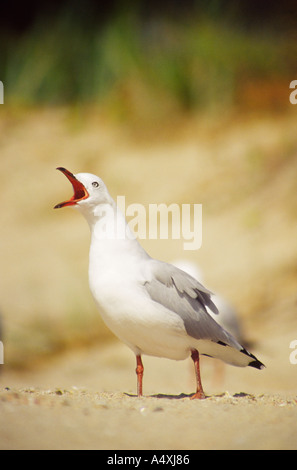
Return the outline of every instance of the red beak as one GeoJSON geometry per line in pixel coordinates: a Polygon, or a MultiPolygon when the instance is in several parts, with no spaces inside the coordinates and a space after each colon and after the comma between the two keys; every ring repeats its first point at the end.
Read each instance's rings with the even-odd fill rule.
{"type": "Polygon", "coordinates": [[[67,206],[72,206],[76,204],[80,201],[89,197],[89,193],[81,182],[77,180],[75,176],[69,171],[64,168],[60,167],[56,169],[60,171],[68,178],[68,179],[71,183],[73,187],[74,193],[74,195],[67,201],[58,204],[54,207],[55,209],[60,208],[67,206]]]}

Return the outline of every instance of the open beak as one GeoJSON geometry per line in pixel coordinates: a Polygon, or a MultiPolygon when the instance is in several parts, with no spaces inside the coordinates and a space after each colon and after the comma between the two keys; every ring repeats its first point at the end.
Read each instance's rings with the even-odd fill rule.
{"type": "Polygon", "coordinates": [[[90,196],[84,185],[79,181],[76,178],[71,172],[62,167],[58,167],[57,170],[61,171],[68,179],[71,183],[73,187],[74,193],[74,195],[68,200],[64,202],[57,204],[54,208],[54,209],[61,208],[67,206],[71,206],[75,205],[82,200],[83,200],[90,196]]]}

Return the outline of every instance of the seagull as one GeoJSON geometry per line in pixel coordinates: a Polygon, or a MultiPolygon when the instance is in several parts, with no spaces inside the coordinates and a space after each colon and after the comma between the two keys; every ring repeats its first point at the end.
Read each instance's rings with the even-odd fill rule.
{"type": "Polygon", "coordinates": [[[89,255],[89,286],[103,320],[113,333],[133,351],[136,357],[137,397],[143,396],[143,367],[142,356],[147,355],[177,360],[183,360],[190,356],[193,360],[196,379],[196,391],[190,398],[195,399],[206,399],[202,384],[200,373],[200,354],[220,359],[232,365],[243,367],[248,366],[261,369],[265,366],[254,355],[249,352],[229,333],[216,322],[207,311],[218,312],[211,298],[211,292],[189,274],[168,263],[154,259],[144,250],[130,229],[123,215],[110,195],[104,182],[99,177],[89,173],[74,174],[64,168],[56,168],[65,175],[72,185],[74,193],[70,199],[55,205],[55,209],[70,206],[77,208],[88,222],[91,233],[91,239],[89,255]]]}

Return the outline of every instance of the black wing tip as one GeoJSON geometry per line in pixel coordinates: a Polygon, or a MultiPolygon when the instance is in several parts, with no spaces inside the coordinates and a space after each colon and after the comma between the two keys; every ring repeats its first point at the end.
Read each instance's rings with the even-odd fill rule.
{"type": "Polygon", "coordinates": [[[265,365],[258,360],[257,359],[252,361],[248,364],[248,366],[261,370],[265,368],[265,365]]]}
{"type": "Polygon", "coordinates": [[[244,348],[242,348],[241,351],[242,353],[246,354],[246,355],[251,357],[251,362],[249,362],[248,366],[261,370],[265,368],[265,365],[258,360],[254,355],[250,353],[244,348]]]}

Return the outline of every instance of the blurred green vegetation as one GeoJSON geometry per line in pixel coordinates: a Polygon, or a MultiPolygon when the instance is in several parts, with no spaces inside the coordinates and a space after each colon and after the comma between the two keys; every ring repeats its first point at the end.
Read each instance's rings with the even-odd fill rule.
{"type": "MultiPolygon", "coordinates": [[[[118,13],[102,23],[86,22],[68,10],[64,10],[54,17],[40,17],[27,31],[20,35],[1,32],[1,55],[0,76],[5,85],[5,101],[20,104],[36,104],[99,103],[119,117],[145,113],[154,113],[156,109],[188,111],[237,105],[241,104],[247,82],[257,88],[258,83],[269,82],[284,84],[286,96],[289,82],[296,77],[296,44],[286,32],[267,27],[246,28],[230,19],[204,15],[185,16],[181,19],[158,16],[149,17],[145,20],[136,13],[118,13]]],[[[274,99],[273,92],[266,102],[274,99]]]]}

